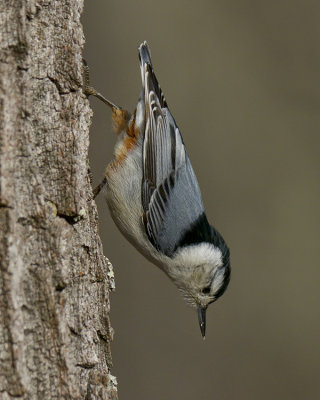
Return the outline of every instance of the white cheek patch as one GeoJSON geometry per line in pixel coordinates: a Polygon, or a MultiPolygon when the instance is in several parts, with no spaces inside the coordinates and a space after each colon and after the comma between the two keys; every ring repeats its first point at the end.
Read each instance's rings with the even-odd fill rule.
{"type": "Polygon", "coordinates": [[[224,275],[225,269],[223,268],[224,269],[218,268],[220,269],[217,269],[215,274],[211,288],[211,291],[213,294],[218,292],[218,291],[221,287],[223,285],[224,279],[224,275]]]}

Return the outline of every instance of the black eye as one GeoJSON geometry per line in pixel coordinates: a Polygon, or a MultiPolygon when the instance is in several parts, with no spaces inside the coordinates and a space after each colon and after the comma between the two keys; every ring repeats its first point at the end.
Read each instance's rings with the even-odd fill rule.
{"type": "Polygon", "coordinates": [[[211,289],[211,286],[208,286],[204,288],[203,287],[202,292],[204,294],[209,294],[211,289]]]}

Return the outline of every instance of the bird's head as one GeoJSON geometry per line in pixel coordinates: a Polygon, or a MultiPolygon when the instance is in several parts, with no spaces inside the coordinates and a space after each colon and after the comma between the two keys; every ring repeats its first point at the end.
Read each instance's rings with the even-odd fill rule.
{"type": "Polygon", "coordinates": [[[168,271],[171,278],[178,288],[187,302],[198,310],[198,317],[201,331],[203,338],[205,338],[206,320],[206,311],[209,305],[215,301],[223,294],[227,287],[230,279],[229,249],[222,241],[219,246],[209,243],[204,242],[186,246],[177,250],[172,259],[176,266],[168,271]]]}

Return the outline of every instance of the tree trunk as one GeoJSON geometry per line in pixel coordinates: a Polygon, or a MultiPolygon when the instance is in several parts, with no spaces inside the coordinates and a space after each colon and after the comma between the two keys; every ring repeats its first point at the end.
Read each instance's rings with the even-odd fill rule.
{"type": "Polygon", "coordinates": [[[109,318],[109,292],[113,287],[112,265],[104,258],[98,231],[96,205],[91,199],[92,193],[88,171],[88,134],[91,112],[87,100],[81,91],[83,34],[80,19],[83,0],[0,0],[0,222],[1,230],[0,253],[0,399],[116,399],[116,379],[110,375],[111,360],[110,345],[112,334],[109,318]]]}

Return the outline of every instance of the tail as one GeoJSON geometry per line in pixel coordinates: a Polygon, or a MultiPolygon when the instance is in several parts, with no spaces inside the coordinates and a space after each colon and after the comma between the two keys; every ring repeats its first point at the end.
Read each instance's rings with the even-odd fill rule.
{"type": "Polygon", "coordinates": [[[147,86],[147,91],[154,91],[159,100],[161,107],[167,107],[166,101],[161,89],[154,72],[151,59],[150,51],[148,45],[145,40],[139,47],[139,56],[141,73],[143,92],[147,86]]]}
{"type": "Polygon", "coordinates": [[[141,69],[142,67],[143,69],[145,64],[149,64],[152,68],[152,64],[150,52],[148,45],[146,41],[142,42],[144,43],[141,43],[138,49],[139,51],[139,57],[141,69]]]}

